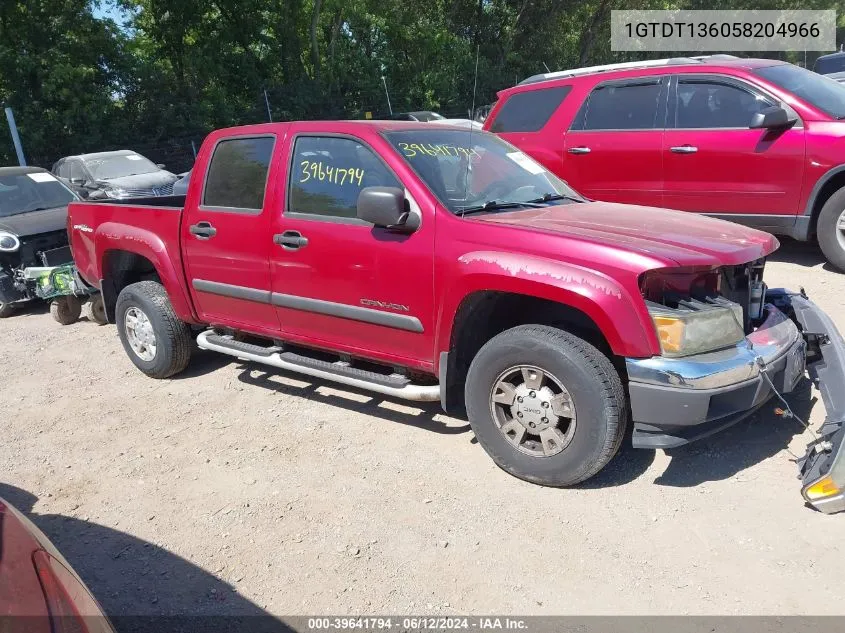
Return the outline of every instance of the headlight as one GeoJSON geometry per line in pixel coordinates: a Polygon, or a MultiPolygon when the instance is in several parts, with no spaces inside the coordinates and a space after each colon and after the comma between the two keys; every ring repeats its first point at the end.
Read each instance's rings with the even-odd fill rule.
{"type": "Polygon", "coordinates": [[[20,239],[15,235],[5,231],[0,231],[0,252],[16,252],[20,247],[20,239]]]}
{"type": "Polygon", "coordinates": [[[114,188],[110,187],[103,190],[103,191],[108,198],[118,199],[125,198],[129,197],[128,192],[126,190],[119,188],[114,188]]]}
{"type": "Polygon", "coordinates": [[[680,301],[678,308],[671,308],[651,302],[646,302],[655,327],[663,355],[669,357],[680,357],[712,351],[733,345],[744,339],[745,335],[743,327],[743,311],[741,306],[722,298],[714,298],[705,302],[694,300],[680,301]]]}

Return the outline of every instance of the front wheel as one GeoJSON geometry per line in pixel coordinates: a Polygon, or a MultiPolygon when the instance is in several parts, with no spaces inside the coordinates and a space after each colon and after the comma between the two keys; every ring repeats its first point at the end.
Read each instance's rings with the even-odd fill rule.
{"type": "Polygon", "coordinates": [[[82,306],[78,298],[72,295],[68,295],[55,298],[50,302],[50,312],[55,321],[63,325],[70,325],[74,323],[79,319],[82,310],[82,306]]]}
{"type": "Polygon", "coordinates": [[[574,485],[591,477],[601,470],[618,450],[625,432],[627,413],[624,391],[618,374],[608,358],[587,342],[562,330],[545,326],[527,325],[513,328],[496,336],[483,346],[471,363],[465,386],[465,398],[469,420],[479,442],[498,466],[516,477],[543,485],[562,487],[574,485]]]}
{"type": "Polygon", "coordinates": [[[827,201],[822,208],[818,218],[817,229],[817,238],[822,251],[829,263],[841,272],[845,272],[845,187],[833,194],[827,201]]]}
{"type": "Polygon", "coordinates": [[[15,313],[15,305],[12,303],[4,303],[0,302],[0,319],[7,318],[11,316],[15,313]]]}
{"type": "Polygon", "coordinates": [[[162,285],[154,281],[143,281],[126,286],[120,293],[116,302],[115,319],[122,344],[127,354],[136,366],[147,375],[154,378],[166,378],[184,370],[190,360],[191,350],[190,328],[177,317],[162,285]]]}

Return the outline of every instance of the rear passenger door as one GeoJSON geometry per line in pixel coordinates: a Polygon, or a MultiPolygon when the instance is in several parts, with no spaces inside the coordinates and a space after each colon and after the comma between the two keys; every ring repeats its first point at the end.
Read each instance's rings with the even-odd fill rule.
{"type": "Polygon", "coordinates": [[[204,188],[197,197],[194,190],[189,191],[189,205],[183,212],[181,240],[185,267],[195,306],[201,319],[206,322],[271,335],[278,331],[278,320],[270,299],[270,210],[273,206],[273,188],[267,188],[267,182],[275,175],[271,171],[275,134],[221,137],[213,146],[202,184],[204,188]]]}
{"type": "Polygon", "coordinates": [[[598,200],[655,206],[662,206],[663,172],[662,139],[665,122],[668,77],[642,77],[640,78],[604,82],[596,86],[587,97],[574,119],[565,139],[564,172],[566,181],[585,196],[598,200]]]}

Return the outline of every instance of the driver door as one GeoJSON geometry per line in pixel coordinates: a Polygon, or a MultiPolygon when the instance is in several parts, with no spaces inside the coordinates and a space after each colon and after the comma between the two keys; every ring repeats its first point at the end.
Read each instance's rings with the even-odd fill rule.
{"type": "Polygon", "coordinates": [[[394,233],[356,218],[357,195],[366,186],[386,186],[406,188],[393,171],[368,144],[358,137],[310,133],[308,124],[294,125],[286,159],[288,188],[282,207],[273,215],[271,257],[273,299],[284,338],[387,362],[422,366],[433,362],[433,335],[435,322],[433,292],[434,208],[420,208],[423,218],[421,229],[409,235],[394,233]]]}

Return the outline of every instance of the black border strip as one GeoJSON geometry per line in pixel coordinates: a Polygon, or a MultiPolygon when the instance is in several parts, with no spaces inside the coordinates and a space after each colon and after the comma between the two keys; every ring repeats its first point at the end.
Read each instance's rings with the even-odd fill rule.
{"type": "Polygon", "coordinates": [[[413,316],[390,313],[372,309],[299,296],[278,293],[252,288],[199,279],[194,279],[191,284],[195,290],[212,294],[273,305],[277,306],[352,320],[418,333],[422,333],[424,329],[419,319],[413,316]]]}

